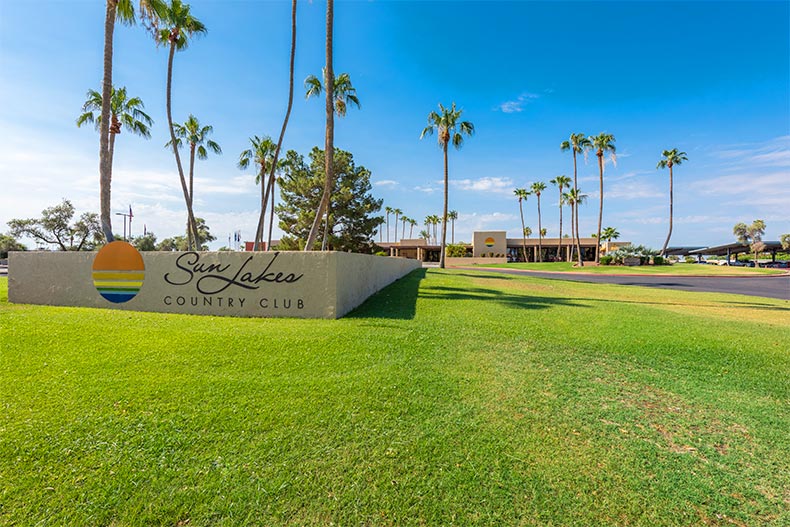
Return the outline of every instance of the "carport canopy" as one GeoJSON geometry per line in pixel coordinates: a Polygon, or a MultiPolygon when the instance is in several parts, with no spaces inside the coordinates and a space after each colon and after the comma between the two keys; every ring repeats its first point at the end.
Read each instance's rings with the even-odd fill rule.
{"type": "MultiPolygon", "coordinates": [[[[742,253],[748,253],[752,251],[748,244],[734,243],[691,250],[688,254],[693,255],[720,256],[736,255],[742,253]]],[[[765,248],[762,252],[769,252],[774,255],[778,252],[790,252],[790,250],[782,248],[782,244],[778,241],[763,241],[765,248]]]]}

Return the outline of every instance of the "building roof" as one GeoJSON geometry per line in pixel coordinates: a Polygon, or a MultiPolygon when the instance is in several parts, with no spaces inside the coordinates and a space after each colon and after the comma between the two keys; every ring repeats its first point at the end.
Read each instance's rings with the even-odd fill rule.
{"type": "MultiPolygon", "coordinates": [[[[690,251],[689,254],[698,255],[708,255],[723,256],[728,254],[735,254],[752,252],[749,244],[731,243],[730,244],[701,248],[690,251]]],[[[787,252],[790,250],[782,248],[782,244],[778,241],[763,241],[765,247],[765,251],[770,252],[787,252]]]]}

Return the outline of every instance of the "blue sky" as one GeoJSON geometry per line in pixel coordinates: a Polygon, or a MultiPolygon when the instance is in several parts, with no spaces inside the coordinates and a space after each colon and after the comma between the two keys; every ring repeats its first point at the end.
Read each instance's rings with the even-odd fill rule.
{"type": "MultiPolygon", "coordinates": [[[[373,171],[374,194],[418,221],[441,210],[442,158],[434,138],[418,140],[428,114],[439,102],[459,104],[478,132],[450,157],[450,207],[460,212],[455,237],[469,241],[473,230],[505,230],[515,238],[521,227],[513,189],[572,172],[572,159],[558,147],[571,132],[612,133],[617,138],[618,163],[606,166],[604,226],[615,226],[625,239],[659,248],[667,234],[668,174],[655,168],[663,149],[678,148],[688,153],[689,161],[675,171],[675,226],[671,244],[704,245],[730,242],[733,224],[761,218],[768,222],[767,240],[790,231],[790,2],[564,2],[337,2],[335,8],[335,71],[350,73],[363,107],[336,121],[336,145],[353,153],[356,161],[373,171]]],[[[98,211],[98,136],[92,128],[77,129],[74,123],[89,88],[100,88],[104,7],[100,1],[0,2],[0,232],[10,218],[36,216],[43,208],[69,197],[80,211],[98,211]]],[[[184,121],[190,112],[214,128],[214,138],[225,152],[196,165],[196,214],[207,219],[220,247],[237,228],[249,240],[255,225],[259,195],[252,171],[240,172],[235,164],[250,135],[278,134],[287,99],[290,2],[194,0],[192,12],[208,26],[208,33],[175,57],[173,107],[175,121],[184,121]]],[[[151,141],[122,132],[116,147],[113,186],[113,210],[135,209],[135,233],[145,224],[161,238],[181,232],[186,214],[173,158],[163,147],[168,138],[164,105],[167,55],[141,27],[117,27],[115,40],[114,83],[141,97],[155,122],[151,141]]],[[[325,3],[301,1],[298,7],[297,93],[285,145],[304,153],[323,142],[323,103],[304,99],[300,81],[323,66],[325,3]]],[[[580,186],[591,198],[581,211],[581,234],[594,232],[597,221],[597,166],[593,157],[579,169],[580,186]]],[[[543,196],[543,223],[551,237],[557,234],[557,191],[551,186],[543,196]]],[[[538,227],[535,198],[525,204],[527,224],[538,227]]]]}

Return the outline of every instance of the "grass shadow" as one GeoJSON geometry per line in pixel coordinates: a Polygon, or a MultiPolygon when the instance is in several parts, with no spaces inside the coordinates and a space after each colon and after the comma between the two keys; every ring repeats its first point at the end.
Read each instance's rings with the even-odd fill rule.
{"type": "Polygon", "coordinates": [[[461,288],[441,286],[433,286],[419,292],[419,298],[442,300],[462,300],[493,301],[510,308],[521,309],[545,309],[556,306],[570,306],[586,308],[589,306],[568,298],[535,296],[533,295],[508,293],[500,290],[477,287],[467,287],[461,288]]]}
{"type": "Polygon", "coordinates": [[[426,274],[426,269],[419,268],[381,290],[370,297],[361,305],[348,314],[343,318],[375,318],[398,319],[414,319],[416,311],[416,304],[420,283],[426,274]]]}

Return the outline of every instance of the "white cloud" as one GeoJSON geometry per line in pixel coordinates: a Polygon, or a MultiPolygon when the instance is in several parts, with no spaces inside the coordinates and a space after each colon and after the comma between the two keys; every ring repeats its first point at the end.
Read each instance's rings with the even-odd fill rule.
{"type": "Polygon", "coordinates": [[[451,180],[449,183],[460,190],[467,191],[480,192],[492,194],[505,194],[511,196],[515,187],[515,183],[511,178],[493,177],[481,177],[483,178],[473,179],[451,180]]]}
{"type": "Polygon", "coordinates": [[[437,187],[429,186],[419,186],[419,185],[414,187],[414,190],[421,192],[430,194],[439,190],[437,187]]]}
{"type": "Polygon", "coordinates": [[[399,185],[399,182],[395,180],[380,180],[378,181],[374,181],[373,184],[374,186],[383,187],[388,187],[390,188],[395,187],[399,185]]]}
{"type": "Polygon", "coordinates": [[[759,167],[790,167],[790,135],[778,137],[768,141],[760,143],[750,143],[730,146],[714,152],[714,155],[722,159],[737,163],[737,168],[752,169],[759,167]]]}
{"type": "Polygon", "coordinates": [[[523,111],[525,106],[537,99],[541,96],[534,93],[525,92],[520,95],[514,100],[504,102],[497,106],[495,109],[504,113],[518,113],[523,111]]]}

